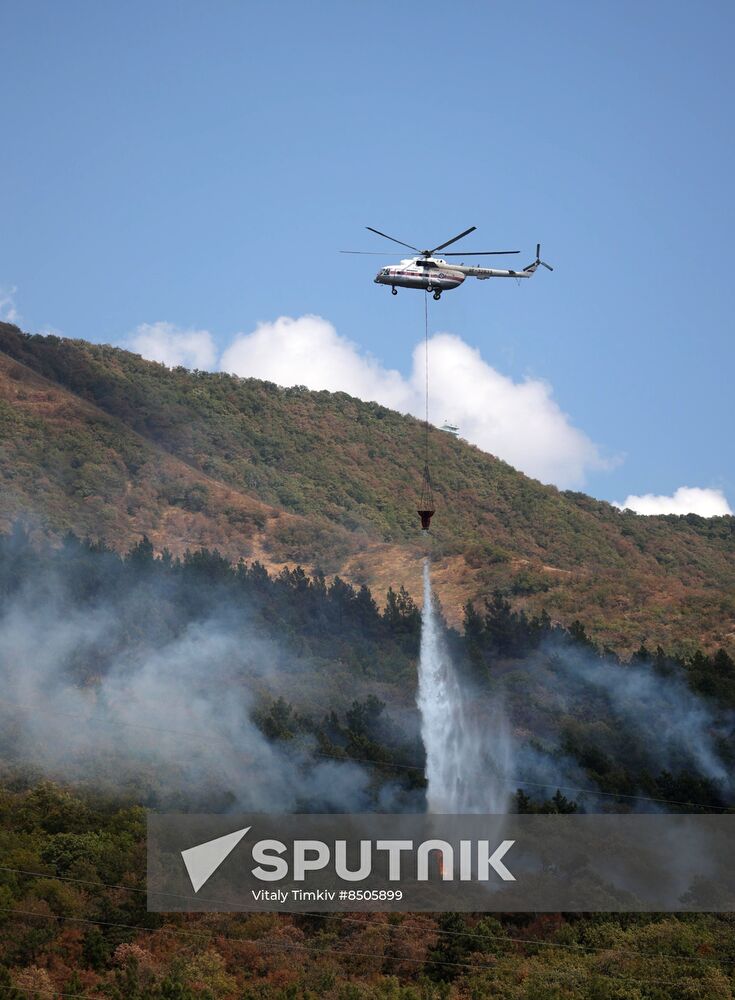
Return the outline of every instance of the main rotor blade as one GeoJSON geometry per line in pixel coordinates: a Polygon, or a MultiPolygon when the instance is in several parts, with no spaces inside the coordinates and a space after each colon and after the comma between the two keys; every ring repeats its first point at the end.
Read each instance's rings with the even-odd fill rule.
{"type": "Polygon", "coordinates": [[[371,252],[361,251],[340,250],[339,253],[349,254],[376,255],[384,257],[389,256],[402,256],[401,252],[387,251],[376,252],[374,251],[371,252]]]}
{"type": "Polygon", "coordinates": [[[438,251],[455,242],[472,232],[476,230],[477,227],[474,226],[456,236],[442,244],[434,248],[430,251],[430,255],[432,255],[438,251]]]}
{"type": "Polygon", "coordinates": [[[519,249],[510,251],[475,251],[455,252],[454,251],[443,255],[447,257],[454,256],[466,256],[489,255],[507,255],[520,253],[519,249]]]}
{"type": "Polygon", "coordinates": [[[401,245],[409,248],[416,251],[416,252],[421,253],[419,249],[411,245],[405,243],[377,230],[372,227],[367,226],[366,228],[371,231],[401,245]]]}

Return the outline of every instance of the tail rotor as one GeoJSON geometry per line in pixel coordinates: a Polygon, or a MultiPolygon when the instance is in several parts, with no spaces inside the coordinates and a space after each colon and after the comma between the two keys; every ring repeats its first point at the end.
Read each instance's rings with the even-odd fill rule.
{"type": "Polygon", "coordinates": [[[550,271],[553,271],[553,267],[540,259],[540,243],[537,244],[536,257],[535,261],[526,267],[524,271],[533,273],[540,265],[546,268],[550,271]]]}

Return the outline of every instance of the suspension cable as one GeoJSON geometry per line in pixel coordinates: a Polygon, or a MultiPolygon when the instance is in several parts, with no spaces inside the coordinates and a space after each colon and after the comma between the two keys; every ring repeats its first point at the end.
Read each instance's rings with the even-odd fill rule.
{"type": "Polygon", "coordinates": [[[428,293],[425,292],[424,296],[425,316],[425,464],[428,471],[429,437],[429,346],[428,323],[428,293]]]}

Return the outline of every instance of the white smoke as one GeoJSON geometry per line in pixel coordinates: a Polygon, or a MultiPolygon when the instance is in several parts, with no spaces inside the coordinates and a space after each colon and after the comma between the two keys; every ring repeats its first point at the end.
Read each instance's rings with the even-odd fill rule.
{"type": "MultiPolygon", "coordinates": [[[[166,641],[150,638],[150,630],[135,634],[136,608],[152,601],[146,581],[120,598],[123,608],[109,603],[83,607],[68,584],[49,571],[14,597],[5,599],[0,616],[0,746],[7,764],[34,765],[51,777],[102,784],[117,792],[127,786],[137,800],[193,807],[275,811],[406,809],[406,797],[390,782],[377,789],[373,773],[356,764],[319,758],[308,736],[283,744],[267,740],[252,717],[262,695],[298,693],[301,706],[307,693],[315,707],[333,707],[336,684],[321,680],[309,659],[302,660],[249,624],[247,606],[234,602],[188,624],[168,621],[176,605],[156,600],[166,641]],[[90,663],[101,663],[96,676],[89,676],[90,663]]],[[[672,666],[666,677],[647,664],[621,664],[555,640],[495,679],[495,690],[505,688],[504,697],[477,691],[452,662],[433,595],[428,560],[424,563],[424,595],[417,702],[426,757],[427,805],[430,813],[504,813],[515,788],[524,787],[537,799],[550,797],[559,787],[569,798],[578,798],[574,789],[596,787],[566,739],[576,734],[616,768],[622,764],[632,774],[697,773],[729,792],[734,784],[719,750],[732,731],[732,718],[690,690],[683,672],[672,666]],[[512,739],[504,708],[517,728],[512,739]]],[[[585,808],[599,808],[605,800],[586,796],[585,808]]],[[[352,681],[349,694],[361,693],[352,681]]]]}
{"type": "Polygon", "coordinates": [[[710,706],[687,686],[683,677],[677,675],[661,676],[648,664],[632,663],[618,666],[599,658],[592,658],[577,650],[569,649],[555,659],[557,684],[546,696],[556,703],[558,713],[571,712],[573,700],[583,687],[603,696],[606,707],[605,715],[608,720],[617,720],[640,740],[641,750],[649,764],[656,769],[677,769],[684,764],[695,767],[703,776],[725,787],[730,787],[732,779],[717,751],[716,742],[721,732],[721,725],[710,706]]]}
{"type": "MultiPolygon", "coordinates": [[[[617,784],[623,767],[631,777],[658,779],[667,771],[675,783],[678,776],[702,776],[725,801],[733,794],[735,782],[719,751],[723,741],[732,739],[733,713],[716,708],[690,689],[682,671],[671,664],[664,675],[647,662],[621,664],[578,647],[551,641],[500,682],[508,685],[506,700],[516,731],[513,784],[538,801],[551,798],[558,788],[567,798],[578,801],[587,812],[605,811],[616,798],[604,795],[587,769],[604,775],[608,766],[617,784]]],[[[666,801],[656,802],[657,793],[646,786],[629,787],[621,798],[632,811],[667,810],[666,801]]],[[[677,799],[690,793],[676,793],[677,799]]]]}
{"type": "Polygon", "coordinates": [[[487,715],[473,711],[470,695],[458,676],[442,637],[431,585],[429,561],[425,558],[423,566],[423,606],[417,702],[421,716],[421,731],[426,754],[427,808],[430,813],[453,815],[467,813],[499,814],[507,812],[509,797],[508,777],[510,773],[511,749],[510,733],[503,712],[497,707],[487,715]]]}
{"type": "Polygon", "coordinates": [[[42,586],[11,601],[0,616],[0,714],[2,731],[11,742],[15,763],[34,765],[52,778],[107,784],[116,790],[146,784],[155,801],[251,811],[364,810],[370,808],[370,774],[354,763],[312,758],[310,745],[289,752],[265,738],[253,720],[254,692],[267,689],[268,676],[277,658],[275,645],[263,638],[229,626],[225,620],[207,620],[187,625],[174,639],[155,647],[118,634],[115,607],[77,610],[55,595],[50,574],[42,586]],[[92,649],[111,649],[112,667],[81,686],[72,669],[92,649]]]}

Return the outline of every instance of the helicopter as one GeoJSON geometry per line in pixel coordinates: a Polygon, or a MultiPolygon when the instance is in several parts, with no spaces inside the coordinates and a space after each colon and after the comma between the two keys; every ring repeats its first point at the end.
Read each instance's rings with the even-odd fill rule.
{"type": "MultiPolygon", "coordinates": [[[[446,253],[442,258],[434,255],[476,230],[474,226],[430,250],[421,250],[367,225],[368,230],[391,241],[414,251],[418,256],[404,258],[396,264],[382,267],[373,280],[376,284],[389,285],[393,296],[397,294],[398,287],[420,289],[433,293],[434,300],[440,300],[442,292],[459,287],[468,276],[483,280],[494,277],[509,278],[530,278],[540,265],[553,272],[553,267],[540,259],[540,244],[537,244],[536,259],[526,267],[520,270],[488,268],[446,262],[446,257],[464,257],[518,254],[519,250],[501,251],[470,251],[446,253]]],[[[341,253],[377,255],[375,251],[347,251],[341,253]]]]}

